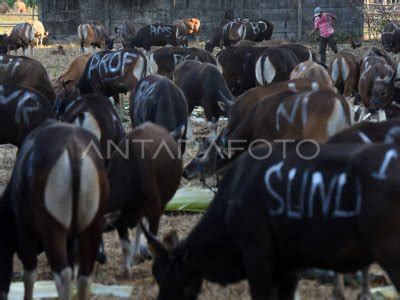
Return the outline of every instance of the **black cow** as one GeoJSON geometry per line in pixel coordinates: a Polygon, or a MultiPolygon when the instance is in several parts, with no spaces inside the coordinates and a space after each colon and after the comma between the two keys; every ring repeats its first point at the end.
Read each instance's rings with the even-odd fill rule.
{"type": "Polygon", "coordinates": [[[172,25],[158,24],[150,24],[152,25],[147,25],[140,29],[137,33],[133,38],[127,40],[127,47],[130,48],[139,47],[149,51],[152,46],[166,46],[164,45],[178,46],[182,45],[182,41],[179,39],[178,32],[178,28],[172,25]]]}
{"type": "MultiPolygon", "coordinates": [[[[186,138],[186,134],[188,122],[188,105],[185,96],[178,86],[168,79],[159,75],[151,75],[142,79],[139,83],[134,94],[132,93],[130,100],[130,116],[133,128],[149,121],[165,128],[171,133],[176,140],[186,138]]],[[[182,154],[186,148],[182,143],[182,154]]]]}
{"type": "Polygon", "coordinates": [[[6,54],[8,51],[8,46],[10,42],[9,37],[8,38],[7,34],[4,34],[0,35],[0,54],[6,54]]]}
{"type": "Polygon", "coordinates": [[[250,89],[256,86],[255,68],[256,62],[261,54],[268,48],[264,47],[241,47],[229,46],[218,53],[216,58],[218,67],[222,73],[225,80],[233,95],[238,96],[250,89]]]}
{"type": "Polygon", "coordinates": [[[278,47],[266,49],[259,57],[256,63],[255,70],[256,80],[259,85],[288,80],[290,79],[290,74],[298,64],[304,61],[313,59],[312,53],[303,46],[294,44],[295,45],[283,45],[278,47]]]}
{"type": "MultiPolygon", "coordinates": [[[[257,85],[256,73],[255,70],[257,61],[262,53],[270,48],[267,47],[240,47],[230,46],[218,53],[216,60],[217,60],[217,65],[224,77],[232,93],[236,96],[238,96],[257,85]]],[[[275,49],[288,49],[293,53],[291,57],[295,56],[297,61],[302,62],[306,60],[315,60],[315,58],[311,52],[303,46],[295,44],[290,44],[277,47],[275,49]]]]}
{"type": "Polygon", "coordinates": [[[245,39],[248,40],[256,42],[261,42],[265,40],[271,40],[272,34],[273,34],[274,26],[271,22],[262,19],[255,22],[251,21],[245,21],[244,24],[246,28],[246,34],[245,39]]]}
{"type": "Polygon", "coordinates": [[[392,52],[396,54],[400,52],[400,29],[398,25],[394,22],[389,22],[386,26],[382,32],[381,39],[382,45],[384,49],[388,52],[392,52]]]}
{"type": "Polygon", "coordinates": [[[374,143],[395,143],[400,144],[400,118],[396,118],[383,122],[365,122],[357,124],[350,128],[344,130],[336,134],[329,139],[327,143],[363,143],[367,144],[374,143]]]}
{"type": "Polygon", "coordinates": [[[178,64],[186,60],[196,60],[202,62],[207,62],[215,65],[216,63],[215,59],[206,51],[198,48],[167,47],[164,47],[157,50],[150,54],[149,59],[153,73],[157,73],[161,75],[165,76],[172,80],[175,69],[178,64]]]}
{"type": "Polygon", "coordinates": [[[287,152],[281,143],[270,148],[266,147],[255,148],[251,153],[242,156],[226,175],[214,200],[202,219],[185,240],[179,243],[176,234],[169,234],[164,244],[144,230],[154,255],[153,273],[159,286],[159,299],[196,299],[204,279],[224,285],[247,279],[253,299],[293,299],[299,271],[311,268],[330,269],[339,272],[354,272],[367,267],[375,261],[386,270],[397,290],[400,290],[400,265],[397,258],[400,246],[396,241],[400,233],[398,194],[400,164],[398,148],[392,145],[320,145],[319,155],[315,144],[287,145],[287,152]],[[304,157],[299,158],[299,151],[304,157]]]}
{"type": "Polygon", "coordinates": [[[226,115],[235,100],[217,67],[208,63],[202,63],[191,59],[180,64],[176,69],[174,76],[174,82],[184,93],[188,102],[188,114],[190,115],[196,106],[200,106],[204,109],[205,117],[208,122],[211,134],[211,136],[216,137],[217,133],[218,120],[221,115],[226,115]]]}
{"type": "Polygon", "coordinates": [[[16,146],[20,146],[25,137],[34,129],[46,119],[54,119],[55,115],[49,102],[37,91],[21,85],[4,83],[0,83],[0,144],[10,143],[16,146]]]}
{"type": "Polygon", "coordinates": [[[107,163],[111,157],[111,152],[118,145],[125,135],[125,133],[119,116],[109,99],[102,95],[98,94],[91,94],[79,95],[79,91],[74,88],[67,88],[59,96],[56,102],[55,109],[57,113],[57,117],[62,121],[74,124],[91,132],[93,135],[97,137],[100,143],[100,149],[98,149],[107,163]]]}
{"type": "Polygon", "coordinates": [[[128,93],[135,89],[137,84],[141,78],[151,73],[150,65],[146,56],[138,50],[134,49],[123,49],[116,51],[101,51],[93,54],[87,63],[84,71],[76,86],[80,90],[81,94],[96,93],[100,93],[107,97],[113,97],[116,105],[121,115],[124,116],[124,100],[120,101],[119,93],[128,93]]]}
{"type": "Polygon", "coordinates": [[[207,41],[205,46],[205,50],[211,53],[216,46],[223,50],[224,45],[226,47],[232,45],[245,38],[246,32],[246,27],[242,20],[228,20],[224,19],[226,20],[221,21],[220,25],[217,31],[214,35],[211,40],[207,41]]]}

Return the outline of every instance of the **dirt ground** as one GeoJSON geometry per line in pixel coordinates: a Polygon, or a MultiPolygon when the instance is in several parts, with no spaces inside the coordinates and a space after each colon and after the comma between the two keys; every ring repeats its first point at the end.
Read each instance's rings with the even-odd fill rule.
{"type": "MultiPolygon", "coordinates": [[[[109,260],[107,264],[102,266],[96,266],[95,271],[92,278],[94,282],[109,284],[118,284],[131,285],[133,288],[132,299],[155,299],[157,292],[157,286],[151,275],[151,262],[146,262],[132,268],[132,279],[126,280],[122,278],[121,261],[121,252],[118,238],[116,233],[110,233],[105,235],[106,252],[109,260]]],[[[33,57],[43,63],[50,75],[52,80],[56,80],[67,67],[70,61],[79,54],[78,46],[72,43],[68,44],[63,43],[63,46],[66,52],[66,56],[54,55],[50,55],[51,51],[55,50],[58,44],[36,49],[33,57]]],[[[250,299],[249,291],[247,282],[242,282],[224,287],[207,282],[205,282],[199,299],[250,299]]],[[[161,235],[172,229],[176,229],[180,237],[185,237],[200,219],[202,215],[196,214],[174,214],[165,216],[162,220],[160,229],[161,235]]],[[[330,284],[325,285],[321,284],[316,281],[302,280],[298,287],[298,293],[302,299],[330,299],[332,287],[330,284]]],[[[13,146],[6,145],[0,147],[0,193],[2,192],[11,174],[15,158],[16,150],[13,146]]],[[[40,255],[38,271],[40,280],[48,279],[52,279],[51,271],[48,266],[44,255],[40,255]]],[[[359,292],[357,288],[346,288],[346,299],[356,299],[359,292]]],[[[195,138],[204,135],[208,132],[203,126],[197,125],[194,129],[195,138]]],[[[197,148],[197,142],[192,142],[189,146],[189,153],[194,154],[197,148]]],[[[15,258],[15,271],[20,273],[21,267],[19,261],[15,258]]],[[[357,51],[353,51],[356,55],[360,57],[367,47],[364,47],[357,51]]],[[[317,45],[310,46],[317,53],[317,45]]],[[[351,49],[346,45],[340,45],[341,49],[346,48],[351,49]]],[[[183,185],[194,184],[182,181],[183,185]]],[[[185,160],[186,164],[189,160],[188,155],[185,160]]],[[[104,297],[99,299],[110,299],[110,297],[104,297]]],[[[329,52],[328,57],[332,56],[332,52],[329,52]]],[[[124,124],[128,128],[129,124],[124,124]]],[[[17,276],[16,280],[21,280],[17,276]]],[[[197,185],[200,183],[193,183],[197,185]]]]}

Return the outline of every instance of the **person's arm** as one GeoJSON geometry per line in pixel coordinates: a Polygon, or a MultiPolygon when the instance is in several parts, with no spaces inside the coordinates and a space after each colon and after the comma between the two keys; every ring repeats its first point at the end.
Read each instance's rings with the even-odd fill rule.
{"type": "Polygon", "coordinates": [[[318,28],[315,28],[311,31],[310,31],[309,35],[312,35],[318,31],[318,28]]]}
{"type": "Polygon", "coordinates": [[[335,15],[328,13],[328,16],[334,20],[334,21],[338,19],[337,18],[335,15]]]}
{"type": "Polygon", "coordinates": [[[315,33],[319,30],[319,19],[315,19],[314,25],[314,29],[309,33],[310,36],[315,33]]]}

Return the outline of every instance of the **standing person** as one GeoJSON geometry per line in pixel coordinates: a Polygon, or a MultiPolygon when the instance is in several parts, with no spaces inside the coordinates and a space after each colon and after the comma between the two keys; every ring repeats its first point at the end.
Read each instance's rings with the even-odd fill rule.
{"type": "Polygon", "coordinates": [[[314,28],[311,32],[310,35],[318,31],[319,29],[320,35],[320,43],[319,48],[320,56],[320,60],[322,64],[326,65],[326,54],[327,44],[331,48],[334,53],[338,52],[336,40],[334,34],[334,29],[332,25],[333,20],[337,20],[337,17],[331,14],[327,13],[323,13],[323,11],[319,6],[314,10],[314,14],[315,20],[314,28]]]}

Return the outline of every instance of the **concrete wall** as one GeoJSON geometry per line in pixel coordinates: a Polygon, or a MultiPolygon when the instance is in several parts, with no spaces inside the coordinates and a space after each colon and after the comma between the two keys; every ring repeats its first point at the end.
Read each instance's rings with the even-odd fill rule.
{"type": "MultiPolygon", "coordinates": [[[[41,18],[51,33],[56,36],[74,35],[80,22],[95,21],[102,23],[108,28],[113,28],[120,20],[127,19],[133,21],[139,28],[146,24],[158,22],[163,23],[169,23],[177,18],[198,17],[201,21],[201,39],[209,38],[218,26],[219,22],[223,19],[225,9],[238,18],[257,19],[261,18],[269,20],[275,24],[275,37],[292,38],[297,37],[298,27],[298,0],[39,0],[39,10],[41,18]]],[[[313,24],[313,9],[319,4],[328,11],[337,15],[341,21],[334,25],[338,32],[350,33],[354,35],[361,35],[363,29],[362,12],[363,0],[303,0],[303,23],[302,30],[303,36],[307,37],[306,33],[312,29],[313,24]]]]}

